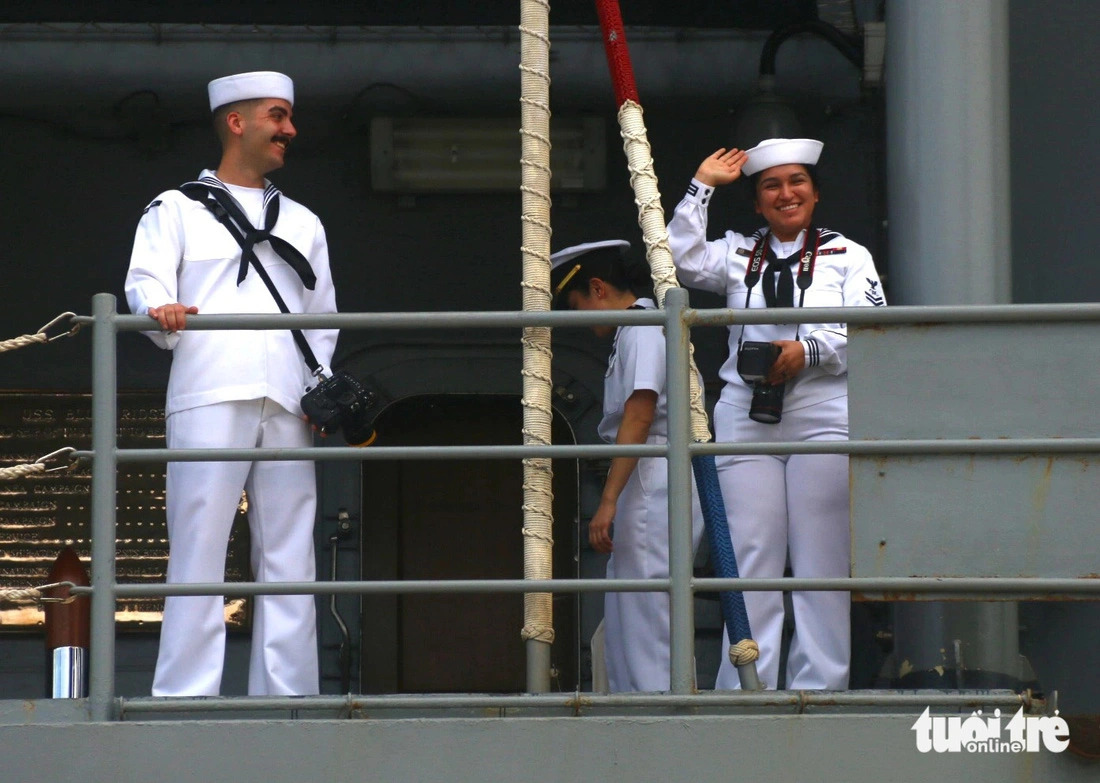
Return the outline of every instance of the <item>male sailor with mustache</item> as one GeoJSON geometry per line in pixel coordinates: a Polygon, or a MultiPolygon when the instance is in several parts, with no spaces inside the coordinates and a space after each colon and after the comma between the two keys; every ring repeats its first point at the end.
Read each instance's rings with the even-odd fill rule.
{"type": "MultiPolygon", "coordinates": [[[[285,153],[296,132],[293,122],[293,82],[283,74],[263,71],[228,76],[210,81],[207,93],[223,155],[216,170],[204,170],[197,181],[163,193],[149,204],[138,225],[125,287],[131,312],[151,316],[165,330],[146,333],[160,347],[174,351],[165,410],[168,448],[292,448],[312,446],[311,427],[303,420],[299,399],[314,382],[290,331],[186,330],[188,314],[276,313],[280,310],[258,271],[262,265],[291,312],[328,313],[336,311],[325,232],[316,214],[281,194],[264,176],[283,166],[285,153]],[[238,226],[237,236],[215,216],[215,200],[224,204],[238,226]]],[[[316,506],[316,475],[311,461],[261,461],[253,462],[168,462],[166,493],[169,544],[168,583],[223,582],[228,537],[243,489],[247,491],[253,576],[257,582],[312,581],[315,576],[313,534],[316,506]]],[[[248,693],[254,695],[302,695],[319,693],[319,680],[314,597],[306,596],[257,596],[254,604],[248,693]]],[[[152,691],[155,696],[219,695],[225,644],[224,606],[221,596],[168,597],[152,691]]],[[[328,376],[337,330],[303,330],[307,341],[328,376]]]]}

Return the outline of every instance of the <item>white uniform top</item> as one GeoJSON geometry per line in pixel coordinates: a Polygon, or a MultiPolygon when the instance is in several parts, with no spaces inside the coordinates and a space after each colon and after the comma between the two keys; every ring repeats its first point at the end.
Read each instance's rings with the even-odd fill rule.
{"type": "MultiPolygon", "coordinates": [[[[654,419],[650,428],[649,442],[663,442],[667,437],[667,413],[665,337],[661,325],[643,326],[621,326],[616,331],[613,350],[605,376],[604,390],[603,417],[598,428],[598,434],[606,443],[614,443],[623,417],[625,403],[634,391],[642,389],[656,391],[658,396],[654,419]]],[[[639,298],[632,306],[656,310],[656,303],[650,298],[639,298]]]]}
{"type": "MultiPolygon", "coordinates": [[[[147,208],[138,225],[125,287],[131,313],[146,314],[149,308],[177,302],[198,307],[200,314],[279,313],[278,305],[254,268],[238,286],[237,279],[242,250],[235,239],[204,205],[173,189],[160,194],[147,208]]],[[[174,352],[167,393],[165,414],[218,402],[270,398],[295,415],[301,415],[299,400],[308,387],[315,383],[289,330],[239,331],[199,331],[186,329],[177,333],[146,332],[156,345],[174,352]]],[[[317,278],[314,291],[307,290],[295,271],[266,242],[255,245],[255,252],[292,313],[336,313],[325,232],[317,216],[300,204],[280,194],[280,214],[272,233],[286,240],[307,258],[317,278]]],[[[339,330],[302,330],[312,350],[328,375],[339,330]]],[[[228,186],[254,226],[262,226],[263,190],[228,186]]],[[[199,176],[214,176],[209,170],[199,176]]]]}
{"type": "MultiPolygon", "coordinates": [[[[746,298],[745,274],[756,242],[763,234],[763,228],[749,237],[729,230],[722,239],[707,242],[707,208],[714,189],[693,178],[687,193],[676,208],[668,227],[670,246],[679,277],[683,284],[725,295],[727,308],[745,308],[746,298]]],[[[846,325],[841,323],[808,323],[800,325],[745,325],[743,340],[766,342],[795,339],[796,328],[806,351],[807,367],[785,386],[784,409],[793,410],[847,394],[846,325]]],[[[821,237],[811,285],[805,292],[804,307],[882,306],[886,302],[869,250],[834,231],[819,229],[821,237]]],[[[719,373],[725,383],[720,399],[736,407],[750,409],[753,389],[736,373],[737,351],[741,326],[730,326],[730,354],[719,373]]],[[[772,234],[769,243],[777,258],[787,258],[801,251],[805,231],[792,242],[782,243],[772,234]]],[[[749,297],[749,308],[766,308],[761,281],[755,284],[749,297]]],[[[797,307],[802,292],[795,286],[794,303],[797,307]]]]}

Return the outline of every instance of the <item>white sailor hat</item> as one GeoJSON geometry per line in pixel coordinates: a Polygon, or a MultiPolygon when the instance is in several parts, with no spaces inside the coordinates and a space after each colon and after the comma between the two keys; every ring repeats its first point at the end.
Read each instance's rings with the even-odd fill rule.
{"type": "Polygon", "coordinates": [[[577,273],[581,267],[581,263],[575,263],[570,267],[565,265],[587,254],[597,251],[604,250],[617,249],[620,255],[625,255],[631,246],[627,240],[605,240],[601,241],[586,243],[565,248],[551,255],[551,278],[552,296],[557,297],[568,283],[577,273]]]}
{"type": "Polygon", "coordinates": [[[742,167],[742,172],[749,176],[775,166],[790,164],[816,165],[823,148],[823,142],[812,139],[796,139],[774,138],[765,140],[747,151],[747,161],[742,167]]]}
{"type": "Polygon", "coordinates": [[[277,98],[285,100],[292,105],[294,101],[294,89],[292,80],[284,74],[271,71],[257,71],[231,75],[215,79],[208,84],[208,93],[211,112],[222,106],[239,101],[261,98],[277,98]]]}

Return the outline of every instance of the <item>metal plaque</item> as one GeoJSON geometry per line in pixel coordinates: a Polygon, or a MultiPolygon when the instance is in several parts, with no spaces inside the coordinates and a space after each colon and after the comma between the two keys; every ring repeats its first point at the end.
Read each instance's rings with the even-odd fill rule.
{"type": "MultiPolygon", "coordinates": [[[[53,563],[64,546],[72,546],[90,571],[90,510],[91,466],[80,466],[74,469],[43,473],[0,483],[0,586],[10,589],[36,587],[47,584],[53,563]]],[[[159,583],[165,580],[168,551],[165,511],[165,463],[135,463],[119,465],[117,479],[117,582],[122,583],[159,583]]],[[[91,394],[2,391],[0,395],[0,468],[29,463],[66,446],[87,451],[91,446],[91,394]]],[[[163,392],[123,392],[118,395],[118,448],[161,448],[165,446],[163,392]]],[[[231,532],[226,571],[226,581],[250,581],[247,524],[243,500],[231,532]]],[[[143,629],[160,622],[164,599],[140,598],[118,600],[115,620],[124,628],[143,629]]],[[[45,615],[36,604],[0,605],[0,630],[23,630],[42,624],[45,615]]],[[[226,618],[231,627],[246,624],[245,600],[231,599],[226,601],[226,618]]]]}

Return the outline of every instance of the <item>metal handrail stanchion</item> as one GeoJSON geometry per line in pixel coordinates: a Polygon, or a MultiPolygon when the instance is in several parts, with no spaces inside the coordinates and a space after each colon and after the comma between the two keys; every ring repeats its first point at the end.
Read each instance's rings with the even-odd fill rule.
{"type": "Polygon", "coordinates": [[[91,486],[91,581],[94,588],[91,607],[89,701],[92,720],[99,721],[114,720],[115,670],[116,505],[117,437],[117,335],[114,320],[117,313],[115,296],[108,294],[97,294],[93,299],[94,327],[92,341],[92,447],[94,451],[91,486]]]}
{"type": "Polygon", "coordinates": [[[667,316],[666,329],[666,386],[668,402],[668,430],[667,445],[670,600],[670,689],[673,694],[686,694],[694,691],[694,624],[692,578],[692,477],[689,448],[691,437],[689,396],[689,332],[683,318],[688,298],[686,290],[677,288],[668,290],[664,303],[667,316]]]}

